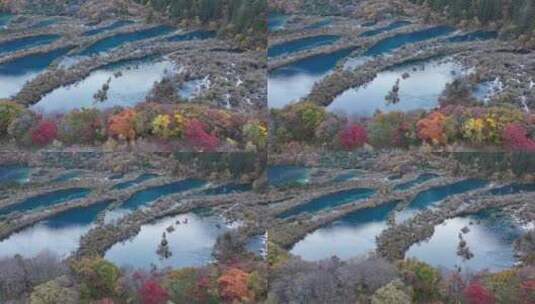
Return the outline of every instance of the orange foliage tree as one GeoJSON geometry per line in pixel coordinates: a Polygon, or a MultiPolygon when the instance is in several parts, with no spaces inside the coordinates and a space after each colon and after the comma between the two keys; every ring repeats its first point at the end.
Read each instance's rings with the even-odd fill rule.
{"type": "Polygon", "coordinates": [[[108,123],[108,127],[109,135],[125,140],[134,140],[136,136],[135,127],[135,122],[136,112],[131,109],[127,109],[109,118],[108,123]]]}
{"type": "Polygon", "coordinates": [[[439,112],[434,112],[417,122],[418,137],[422,140],[432,144],[447,144],[447,138],[445,130],[445,124],[447,117],[443,114],[439,112]]]}
{"type": "Polygon", "coordinates": [[[249,274],[237,268],[230,268],[223,273],[217,280],[219,289],[219,293],[222,299],[226,301],[231,303],[235,301],[241,302],[242,301],[248,301],[252,297],[251,293],[248,288],[249,274]]]}

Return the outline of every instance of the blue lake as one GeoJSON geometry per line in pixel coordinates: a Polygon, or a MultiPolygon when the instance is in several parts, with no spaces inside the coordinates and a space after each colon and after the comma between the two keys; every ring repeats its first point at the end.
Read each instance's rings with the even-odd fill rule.
{"type": "MultiPolygon", "coordinates": [[[[335,67],[338,62],[348,57],[355,49],[347,49],[328,54],[324,54],[307,58],[287,66],[282,67],[275,70],[270,73],[268,79],[268,104],[270,108],[281,108],[293,101],[296,101],[305,96],[310,92],[315,82],[319,81],[330,73],[335,67]]],[[[354,67],[360,65],[376,56],[384,55],[394,50],[407,44],[414,43],[439,37],[452,33],[455,29],[445,26],[438,26],[427,29],[410,33],[396,35],[392,37],[382,40],[367,50],[363,56],[348,59],[347,66],[354,67]]],[[[394,82],[388,81],[388,90],[384,90],[384,83],[381,92],[383,101],[385,96],[395,83],[395,78],[394,82]]],[[[436,84],[433,82],[428,82],[433,84],[431,88],[443,87],[443,83],[436,84]]],[[[366,102],[366,106],[375,108],[375,103],[366,102]]],[[[354,100],[347,97],[343,93],[343,100],[347,99],[354,100]]],[[[360,113],[359,110],[349,112],[356,113],[360,113]]],[[[346,91],[349,95],[353,90],[346,91]]],[[[433,100],[431,103],[436,104],[433,100]]]]}
{"type": "Polygon", "coordinates": [[[316,36],[303,38],[286,42],[280,44],[274,45],[268,49],[268,57],[275,57],[279,56],[286,55],[298,52],[323,46],[333,44],[340,39],[340,36],[332,35],[322,35],[316,36]]]}
{"type": "Polygon", "coordinates": [[[163,79],[167,74],[176,69],[176,65],[170,61],[149,60],[143,59],[144,60],[130,61],[119,64],[110,65],[101,69],[94,71],[86,78],[74,84],[56,89],[43,97],[40,101],[31,107],[35,110],[46,114],[63,113],[84,107],[89,108],[107,109],[116,106],[132,106],[144,101],[147,95],[153,87],[154,83],[163,79]],[[95,100],[94,96],[111,78],[107,95],[107,100],[101,102],[95,100]]]}
{"type": "Polygon", "coordinates": [[[295,166],[289,166],[282,165],[278,166],[270,166],[267,171],[267,176],[269,185],[273,187],[281,187],[289,185],[298,184],[304,185],[309,182],[310,176],[310,169],[305,167],[295,166]]]}
{"type": "Polygon", "coordinates": [[[23,57],[0,65],[0,98],[8,98],[19,92],[26,82],[34,78],[41,73],[55,60],[62,56],[66,55],[71,49],[69,48],[62,48],[50,52],[23,57]]]}
{"type": "Polygon", "coordinates": [[[139,208],[150,205],[163,197],[178,193],[200,188],[206,185],[205,181],[194,179],[187,179],[180,181],[171,183],[146,189],[135,193],[122,204],[119,208],[112,210],[106,214],[106,222],[120,219],[124,216],[139,208]]]}
{"type": "Polygon", "coordinates": [[[0,242],[0,257],[7,257],[19,254],[25,257],[32,257],[44,251],[49,251],[63,258],[65,258],[78,248],[80,237],[89,231],[92,227],[97,215],[103,211],[112,201],[100,201],[88,207],[79,207],[56,215],[18,232],[12,235],[8,238],[0,242]]]}
{"type": "Polygon", "coordinates": [[[336,221],[309,234],[302,240],[295,244],[291,250],[292,254],[297,255],[308,261],[316,261],[336,256],[343,260],[346,260],[361,255],[367,254],[375,250],[376,246],[376,238],[383,230],[387,228],[387,219],[389,214],[393,211],[396,206],[396,202],[388,202],[377,207],[364,209],[347,215],[336,221]]]}
{"type": "Polygon", "coordinates": [[[79,55],[84,56],[98,55],[99,53],[103,53],[119,47],[125,44],[142,40],[153,38],[164,35],[169,34],[175,31],[176,29],[172,27],[166,26],[159,26],[155,27],[130,33],[124,33],[115,35],[101,40],[88,47],[82,51],[79,55]]]}
{"type": "Polygon", "coordinates": [[[407,25],[411,24],[410,22],[406,21],[396,21],[386,26],[372,30],[366,31],[364,32],[359,36],[364,37],[369,37],[377,35],[381,33],[389,31],[406,26],[407,25]]]}
{"type": "Polygon", "coordinates": [[[13,15],[12,14],[0,13],[0,29],[6,27],[10,21],[13,17],[13,15]]]}
{"type": "Polygon", "coordinates": [[[464,217],[459,217],[447,220],[442,224],[435,227],[435,232],[430,239],[414,245],[406,252],[406,257],[417,258],[436,267],[451,270],[460,267],[462,271],[481,271],[486,269],[494,272],[504,270],[513,266],[516,262],[513,249],[513,243],[526,231],[509,217],[501,213],[490,210],[478,214],[464,217]],[[461,233],[470,250],[474,255],[473,259],[466,260],[456,254],[460,233],[461,233]],[[460,232],[464,227],[468,227],[470,231],[464,235],[460,232]]]}
{"type": "Polygon", "coordinates": [[[346,57],[352,53],[355,49],[345,49],[334,53],[318,55],[302,60],[290,65],[279,68],[269,73],[268,80],[268,104],[270,108],[281,108],[287,105],[292,101],[296,101],[308,94],[313,87],[314,83],[328,75],[340,60],[346,57]]]}
{"type": "Polygon", "coordinates": [[[109,31],[126,26],[126,25],[130,25],[134,23],[133,21],[125,20],[118,20],[120,21],[116,21],[111,24],[107,26],[98,27],[91,30],[89,30],[83,33],[84,36],[91,36],[102,33],[103,32],[109,31]]]}
{"type": "Polygon", "coordinates": [[[39,36],[34,36],[15,39],[16,40],[11,40],[0,43],[0,55],[6,53],[11,52],[15,52],[21,50],[28,49],[49,44],[57,40],[62,36],[59,35],[37,35],[39,36]]]}
{"type": "Polygon", "coordinates": [[[27,167],[16,165],[8,165],[4,166],[0,166],[0,185],[5,184],[10,184],[14,183],[21,184],[28,182],[30,177],[31,169],[27,167]]]}
{"type": "Polygon", "coordinates": [[[15,211],[22,212],[38,208],[51,206],[59,204],[64,202],[81,198],[85,197],[89,194],[91,190],[86,188],[69,188],[71,189],[66,189],[54,191],[42,194],[32,197],[26,199],[13,205],[8,206],[0,209],[0,215],[4,215],[15,211]]]}
{"type": "Polygon", "coordinates": [[[443,186],[434,187],[428,190],[419,193],[410,203],[405,209],[396,214],[396,222],[402,222],[412,217],[419,212],[430,207],[434,207],[445,199],[451,196],[456,195],[486,187],[489,183],[486,181],[474,179],[470,179],[462,181],[456,183],[443,186]]]}
{"type": "Polygon", "coordinates": [[[373,116],[376,111],[388,112],[393,111],[401,111],[406,112],[419,109],[424,109],[429,110],[435,108],[438,104],[438,100],[443,91],[448,83],[465,74],[467,70],[460,64],[449,60],[432,60],[432,61],[412,63],[399,66],[379,73],[376,78],[369,83],[361,87],[347,90],[343,93],[335,98],[333,102],[328,106],[328,110],[335,113],[342,113],[349,116],[368,117],[373,116]],[[399,79],[399,102],[394,104],[386,101],[386,97],[396,83],[399,79]],[[409,75],[409,77],[404,79],[403,75],[409,75]]]}
{"type": "Polygon", "coordinates": [[[304,204],[299,205],[288,210],[277,216],[280,218],[288,218],[306,212],[312,214],[325,209],[329,209],[337,207],[343,205],[364,200],[370,197],[376,193],[373,189],[359,188],[355,188],[357,189],[346,190],[322,196],[314,199],[304,204]]]}
{"type": "Polygon", "coordinates": [[[124,242],[116,244],[107,251],[105,255],[106,259],[118,265],[149,269],[153,266],[160,268],[171,267],[175,268],[188,267],[200,267],[213,261],[212,251],[218,236],[230,230],[225,224],[223,218],[217,216],[192,213],[162,219],[154,223],[142,226],[140,232],[133,238],[124,242]],[[164,232],[172,255],[166,259],[156,254],[164,232]],[[165,230],[172,225],[175,229],[172,233],[165,230]]]}

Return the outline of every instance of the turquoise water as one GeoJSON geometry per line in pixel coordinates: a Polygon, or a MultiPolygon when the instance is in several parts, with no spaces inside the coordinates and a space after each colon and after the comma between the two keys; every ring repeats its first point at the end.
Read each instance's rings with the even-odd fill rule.
{"type": "Polygon", "coordinates": [[[25,183],[29,181],[30,174],[31,170],[27,167],[16,165],[10,165],[6,166],[0,166],[0,186],[4,184],[18,183],[19,184],[25,183]]]}
{"type": "Polygon", "coordinates": [[[210,215],[203,215],[195,213],[189,213],[173,217],[168,217],[151,224],[142,226],[140,232],[132,239],[116,244],[107,251],[105,255],[106,259],[118,265],[139,268],[149,269],[153,266],[160,268],[171,267],[175,268],[190,267],[199,267],[207,264],[213,261],[212,251],[218,236],[230,230],[225,224],[221,217],[210,215]],[[161,236],[165,232],[172,256],[166,259],[161,257],[156,253],[161,241],[161,236]],[[169,233],[165,230],[172,225],[175,230],[169,233]],[[178,220],[181,224],[176,224],[178,220]]]}
{"type": "Polygon", "coordinates": [[[93,72],[86,78],[74,84],[59,88],[47,94],[37,103],[32,106],[33,109],[46,114],[52,114],[63,113],[84,107],[89,108],[108,109],[115,106],[133,106],[138,103],[143,102],[150,91],[153,87],[154,83],[163,79],[165,75],[176,69],[176,65],[170,61],[161,61],[150,59],[141,59],[108,66],[93,72]],[[107,93],[107,100],[101,102],[95,100],[94,96],[110,78],[109,89],[107,93]]]}
{"type": "Polygon", "coordinates": [[[364,37],[369,37],[377,35],[381,33],[389,31],[406,26],[407,25],[411,24],[410,22],[406,21],[397,21],[385,26],[377,29],[371,30],[364,32],[359,36],[364,37]]]}
{"type": "Polygon", "coordinates": [[[459,35],[454,36],[446,39],[446,41],[454,43],[464,42],[475,41],[480,41],[494,39],[498,38],[498,36],[497,32],[493,31],[477,31],[475,32],[459,35]]]}
{"type": "Polygon", "coordinates": [[[322,210],[327,209],[334,208],[343,205],[366,199],[372,196],[376,192],[372,189],[360,188],[348,190],[338,192],[331,194],[325,195],[312,200],[304,204],[297,206],[286,211],[277,216],[280,218],[288,218],[306,212],[312,214],[322,210]]]}
{"type": "Polygon", "coordinates": [[[291,250],[292,254],[297,255],[308,261],[316,261],[336,256],[341,259],[345,260],[374,251],[376,247],[376,238],[387,226],[387,219],[389,214],[394,210],[397,202],[388,202],[377,207],[364,209],[350,214],[332,223],[309,234],[302,240],[295,244],[291,250]]]}
{"type": "Polygon", "coordinates": [[[313,56],[290,65],[279,68],[270,73],[268,79],[268,104],[270,108],[281,108],[307,95],[313,87],[314,83],[320,80],[330,73],[335,67],[338,62],[352,53],[355,49],[347,49],[332,53],[313,56]]]}
{"type": "Polygon", "coordinates": [[[0,215],[4,215],[15,211],[22,212],[42,207],[50,206],[62,203],[68,201],[77,199],[82,198],[88,195],[91,190],[86,188],[72,188],[68,189],[59,190],[42,194],[32,197],[26,199],[18,203],[0,209],[0,215]]]}
{"type": "Polygon", "coordinates": [[[85,36],[92,36],[106,31],[110,31],[124,26],[133,24],[134,22],[133,21],[125,20],[119,20],[107,26],[100,27],[87,31],[82,34],[85,36]]]}
{"type": "Polygon", "coordinates": [[[112,201],[102,201],[87,207],[80,207],[61,213],[14,234],[8,238],[0,242],[0,257],[7,257],[19,254],[25,257],[33,257],[43,251],[49,251],[56,254],[64,259],[71,253],[78,248],[80,237],[89,231],[93,226],[92,224],[95,220],[98,214],[104,210],[112,201]]]}
{"type": "Polygon", "coordinates": [[[516,262],[513,249],[513,244],[525,231],[509,217],[501,213],[490,210],[474,215],[446,220],[443,224],[436,226],[433,236],[428,240],[412,246],[406,253],[406,257],[416,258],[437,267],[453,270],[460,266],[462,271],[481,271],[486,269],[493,272],[504,270],[513,266],[516,262]],[[469,260],[465,260],[456,254],[459,241],[459,235],[464,227],[468,227],[470,231],[462,235],[474,257],[469,260]]]}
{"type": "Polygon", "coordinates": [[[284,27],[286,23],[289,18],[289,16],[281,14],[275,13],[270,13],[268,17],[268,29],[271,33],[272,32],[278,31],[284,29],[284,27]]]}
{"type": "Polygon", "coordinates": [[[252,185],[250,184],[225,184],[227,185],[222,185],[214,188],[210,188],[201,192],[202,195],[220,195],[238,193],[252,191],[252,185]]]}
{"type": "MultiPolygon", "coordinates": [[[[296,101],[305,96],[310,92],[314,84],[329,74],[335,67],[337,63],[351,54],[355,49],[349,49],[327,54],[310,57],[287,66],[276,69],[269,74],[268,81],[268,105],[272,108],[281,108],[293,101],[296,101]]],[[[357,58],[349,59],[348,66],[356,67],[376,56],[383,55],[405,45],[439,37],[452,33],[455,29],[445,26],[439,26],[420,31],[398,35],[382,40],[367,50],[364,55],[357,58]]],[[[419,106],[423,104],[428,106],[436,104],[436,100],[427,100],[428,94],[435,94],[438,87],[442,88],[445,85],[443,71],[451,67],[438,66],[439,71],[433,74],[437,78],[427,82],[431,88],[423,88],[418,82],[419,90],[423,91],[415,100],[411,101],[409,106],[405,106],[408,102],[395,106],[409,109],[412,105],[419,106]],[[436,84],[435,79],[442,82],[436,84]]],[[[351,96],[354,90],[350,89],[340,96],[343,106],[334,106],[336,110],[346,111],[350,114],[372,111],[381,106],[377,101],[354,102],[356,96],[351,96]],[[354,103],[365,109],[354,109],[354,103]]],[[[384,104],[384,97],[392,88],[399,75],[387,75],[377,81],[376,87],[371,91],[374,99],[381,94],[380,103],[384,104]]],[[[446,79],[450,81],[451,75],[446,79]]]]}
{"type": "Polygon", "coordinates": [[[148,180],[158,177],[160,175],[154,174],[143,174],[132,180],[120,183],[114,186],[112,189],[116,189],[121,190],[126,189],[135,185],[138,185],[148,180]]]}
{"type": "Polygon", "coordinates": [[[13,15],[12,14],[0,13],[0,29],[7,26],[10,21],[13,17],[13,15]]]}
{"type": "Polygon", "coordinates": [[[307,37],[275,45],[269,48],[268,49],[268,57],[275,57],[279,56],[286,55],[298,52],[323,46],[333,44],[340,39],[340,36],[332,35],[321,35],[319,36],[307,37]]]}
{"type": "Polygon", "coordinates": [[[142,40],[153,38],[164,35],[169,34],[176,30],[175,28],[167,26],[158,26],[155,27],[130,33],[126,33],[118,34],[108,38],[103,39],[97,42],[83,50],[79,55],[86,56],[97,55],[111,50],[121,46],[125,44],[142,40]]]}
{"type": "Polygon", "coordinates": [[[404,191],[409,189],[415,186],[423,183],[435,178],[439,176],[439,175],[431,173],[423,173],[425,174],[420,174],[416,179],[398,185],[394,187],[394,190],[404,191]]]}
{"type": "Polygon", "coordinates": [[[106,214],[105,221],[109,223],[109,222],[120,219],[124,216],[139,208],[150,205],[163,197],[182,192],[188,191],[205,186],[206,182],[201,180],[193,179],[188,179],[171,183],[146,189],[135,193],[122,204],[119,208],[112,210],[106,214]]]}
{"type": "Polygon", "coordinates": [[[0,54],[11,52],[15,52],[20,50],[29,49],[44,45],[49,44],[57,40],[62,36],[59,35],[40,35],[28,37],[7,41],[0,43],[0,54]]]}
{"type": "Polygon", "coordinates": [[[396,221],[401,222],[410,218],[420,211],[435,206],[450,196],[456,195],[486,187],[489,183],[486,181],[475,179],[468,179],[452,184],[432,188],[428,190],[421,192],[410,202],[409,206],[396,214],[396,221]]]}
{"type": "Polygon", "coordinates": [[[303,185],[308,183],[310,178],[310,169],[305,167],[295,166],[288,166],[282,165],[280,166],[270,166],[267,171],[268,182],[270,186],[275,187],[281,187],[298,184],[303,185]]]}
{"type": "Polygon", "coordinates": [[[202,40],[207,39],[214,38],[217,36],[215,31],[195,31],[190,33],[182,34],[178,34],[170,37],[166,39],[167,41],[174,42],[182,41],[197,40],[202,40]]]}
{"type": "Polygon", "coordinates": [[[405,45],[419,42],[440,37],[446,35],[450,34],[454,32],[454,28],[446,26],[439,26],[414,32],[401,34],[382,40],[367,50],[364,56],[377,56],[382,55],[388,53],[405,45]]]}
{"type": "Polygon", "coordinates": [[[526,184],[514,183],[509,185],[508,185],[490,190],[488,193],[492,195],[507,195],[516,194],[524,192],[535,192],[535,184],[526,184]]]}
{"type": "Polygon", "coordinates": [[[34,78],[42,72],[55,60],[62,56],[66,55],[70,50],[70,48],[64,48],[41,54],[37,54],[28,56],[2,64],[0,64],[0,98],[8,98],[20,91],[26,82],[34,78]]]}
{"type": "Polygon", "coordinates": [[[337,113],[343,113],[350,116],[365,117],[372,117],[376,111],[388,112],[393,111],[401,111],[406,112],[419,109],[424,109],[429,110],[435,108],[438,104],[438,99],[447,85],[465,73],[465,70],[461,64],[448,60],[433,60],[425,62],[420,62],[402,65],[380,73],[369,83],[361,87],[347,90],[336,98],[328,107],[329,111],[337,113]],[[395,85],[399,79],[399,102],[394,104],[387,102],[385,98],[395,85]],[[403,79],[404,74],[410,77],[403,79]]]}

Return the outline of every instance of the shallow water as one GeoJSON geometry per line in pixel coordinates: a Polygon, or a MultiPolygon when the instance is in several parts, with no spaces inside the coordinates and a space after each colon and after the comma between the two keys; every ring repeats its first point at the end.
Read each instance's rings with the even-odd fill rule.
{"type": "Polygon", "coordinates": [[[176,65],[172,62],[165,60],[161,61],[151,60],[139,60],[122,64],[109,66],[105,68],[94,71],[86,78],[77,83],[64,87],[59,88],[46,95],[37,103],[32,106],[33,109],[46,114],[63,113],[76,109],[84,108],[93,108],[104,109],[116,106],[133,106],[140,102],[144,101],[147,95],[153,87],[154,83],[164,78],[166,74],[176,69],[176,65]],[[103,102],[93,100],[94,96],[110,78],[111,80],[107,95],[108,99],[103,102]]]}
{"type": "Polygon", "coordinates": [[[340,36],[332,35],[320,35],[318,36],[308,37],[290,41],[275,45],[269,48],[268,49],[268,56],[270,58],[284,55],[288,55],[294,53],[302,51],[319,47],[333,44],[340,39],[340,36]]]}
{"type": "Polygon", "coordinates": [[[107,31],[109,31],[135,23],[133,21],[125,20],[119,20],[107,26],[100,27],[90,30],[87,31],[82,34],[85,36],[91,36],[107,31]]]}
{"type": "Polygon", "coordinates": [[[334,99],[334,101],[328,106],[328,110],[337,113],[343,113],[350,116],[369,117],[379,110],[384,112],[395,111],[400,111],[407,112],[412,110],[423,109],[429,110],[435,108],[438,104],[438,100],[447,84],[464,74],[465,70],[460,64],[451,61],[437,60],[426,62],[422,62],[400,66],[396,68],[379,73],[376,78],[366,85],[355,89],[349,89],[334,99]],[[392,89],[398,79],[400,80],[399,87],[399,96],[400,100],[397,104],[388,103],[385,99],[387,95],[392,89]],[[409,74],[409,78],[403,79],[405,73],[409,74]]]}
{"type": "Polygon", "coordinates": [[[487,186],[489,182],[475,179],[469,179],[463,181],[443,186],[434,187],[428,190],[419,193],[410,203],[408,207],[401,211],[396,213],[396,222],[402,222],[411,218],[419,212],[427,208],[436,206],[445,199],[451,196],[460,194],[482,188],[487,186]]]}
{"type": "Polygon", "coordinates": [[[289,18],[289,16],[281,14],[275,13],[271,13],[268,17],[268,30],[271,32],[278,31],[284,29],[286,23],[289,18]]]}
{"type": "Polygon", "coordinates": [[[71,50],[68,48],[63,48],[46,53],[27,56],[4,64],[0,64],[0,98],[8,98],[20,91],[26,82],[31,80],[41,73],[56,59],[67,54],[71,50]]]}
{"type": "Polygon", "coordinates": [[[396,202],[389,202],[377,207],[364,209],[350,214],[325,227],[319,229],[309,234],[302,240],[295,244],[291,250],[292,254],[300,256],[305,260],[310,261],[316,261],[336,256],[341,259],[345,260],[374,251],[376,247],[376,238],[387,226],[387,220],[388,214],[396,207],[396,202]]]}
{"type": "Polygon", "coordinates": [[[39,36],[34,36],[16,39],[7,41],[0,43],[0,55],[5,53],[14,52],[21,50],[29,49],[44,45],[49,44],[57,40],[62,36],[58,35],[37,35],[39,36]]]}
{"type": "Polygon", "coordinates": [[[353,52],[353,49],[347,49],[328,54],[313,56],[290,65],[279,68],[270,73],[268,79],[268,104],[270,108],[281,108],[287,105],[293,101],[296,101],[305,96],[311,91],[314,83],[328,75],[340,60],[346,57],[353,52]]]}
{"type": "Polygon", "coordinates": [[[15,165],[10,165],[6,166],[0,166],[0,185],[5,184],[9,184],[14,183],[21,184],[29,182],[30,178],[31,168],[27,167],[15,165]]]}
{"type": "Polygon", "coordinates": [[[91,229],[98,214],[104,210],[109,205],[110,201],[102,201],[89,207],[81,208],[76,208],[54,216],[12,235],[8,238],[0,242],[0,257],[8,257],[19,254],[25,257],[33,257],[45,250],[54,253],[63,258],[67,257],[69,254],[78,248],[80,237],[91,229]]]}
{"type": "Polygon", "coordinates": [[[267,171],[268,182],[270,186],[275,187],[281,187],[290,185],[297,184],[303,185],[308,183],[310,178],[310,168],[295,166],[288,166],[282,165],[280,166],[270,166],[267,171]]]}
{"type": "Polygon", "coordinates": [[[168,38],[165,40],[172,42],[184,41],[195,40],[202,40],[206,39],[215,38],[217,34],[216,33],[215,31],[194,31],[188,33],[175,35],[168,38]]]}
{"type": "Polygon", "coordinates": [[[0,215],[4,215],[16,211],[21,212],[43,207],[46,207],[85,197],[92,191],[86,188],[71,188],[69,189],[65,189],[53,191],[37,195],[23,200],[13,205],[0,209],[0,215]]]}
{"type": "Polygon", "coordinates": [[[497,188],[491,189],[488,193],[492,195],[507,195],[516,194],[524,192],[535,192],[535,184],[526,184],[515,183],[508,185],[497,188]]]}
{"type": "Polygon", "coordinates": [[[372,189],[362,188],[357,188],[333,193],[318,197],[304,204],[299,205],[288,210],[277,216],[280,218],[287,218],[298,215],[305,212],[312,214],[322,210],[334,208],[339,206],[364,200],[372,196],[376,192],[372,189]]]}
{"type": "Polygon", "coordinates": [[[174,194],[191,190],[205,186],[207,182],[195,179],[187,179],[185,180],[148,188],[135,193],[129,198],[118,208],[108,212],[105,217],[105,222],[107,223],[118,220],[139,208],[150,205],[155,202],[160,198],[174,194]]]}
{"type": "Polygon", "coordinates": [[[312,24],[305,27],[304,29],[308,30],[311,29],[317,29],[327,27],[332,23],[332,19],[330,18],[324,18],[324,19],[312,24]]]}
{"type": "Polygon", "coordinates": [[[125,44],[142,40],[153,38],[164,35],[169,34],[176,30],[175,28],[167,26],[158,26],[151,28],[130,33],[123,33],[115,35],[111,37],[106,38],[96,42],[92,45],[83,50],[79,55],[84,56],[98,55],[100,53],[104,53],[119,47],[125,44]]]}
{"type": "Polygon", "coordinates": [[[5,28],[13,17],[13,15],[12,14],[0,13],[0,31],[3,28],[5,28]]]}
{"type": "Polygon", "coordinates": [[[218,236],[229,230],[221,217],[209,215],[201,215],[194,213],[189,213],[174,217],[170,217],[160,220],[155,223],[142,226],[140,232],[133,238],[124,242],[116,244],[107,251],[105,255],[106,259],[120,266],[130,266],[148,269],[153,265],[159,268],[170,267],[176,268],[187,267],[199,267],[207,264],[213,261],[212,251],[218,236]],[[164,232],[166,232],[167,239],[172,256],[167,259],[162,259],[156,252],[159,246],[164,232]],[[165,230],[172,224],[176,230],[170,233],[165,230]],[[180,220],[180,225],[175,223],[180,220]]]}
{"type": "Polygon", "coordinates": [[[435,232],[429,240],[413,245],[406,254],[407,257],[417,258],[436,267],[445,268],[451,270],[460,266],[463,271],[481,271],[485,269],[492,271],[500,271],[513,266],[516,262],[513,249],[513,242],[523,234],[523,229],[507,216],[492,211],[488,211],[475,215],[451,219],[442,224],[435,227],[435,232]],[[471,230],[462,236],[474,255],[472,259],[465,261],[456,254],[459,241],[458,235],[465,226],[471,230]]]}

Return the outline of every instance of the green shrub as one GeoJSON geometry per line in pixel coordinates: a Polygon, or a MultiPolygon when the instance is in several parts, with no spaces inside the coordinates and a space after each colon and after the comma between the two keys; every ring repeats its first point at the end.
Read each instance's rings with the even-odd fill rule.
{"type": "Polygon", "coordinates": [[[8,128],[13,121],[24,112],[24,108],[20,105],[16,103],[8,101],[2,101],[0,104],[0,137],[6,136],[8,132],[8,128]]]}

